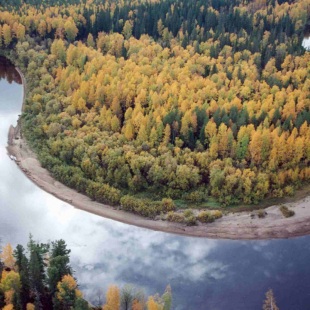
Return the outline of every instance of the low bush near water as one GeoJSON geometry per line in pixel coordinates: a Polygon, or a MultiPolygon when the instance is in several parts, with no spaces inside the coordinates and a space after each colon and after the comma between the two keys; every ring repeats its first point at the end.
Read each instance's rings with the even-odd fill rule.
{"type": "Polygon", "coordinates": [[[265,217],[267,213],[263,210],[258,210],[257,215],[259,218],[265,218],[265,217]]]}
{"type": "Polygon", "coordinates": [[[167,216],[167,220],[170,222],[183,223],[185,222],[185,218],[183,214],[182,213],[170,212],[169,212],[167,216]]]}
{"type": "Polygon", "coordinates": [[[124,195],[120,200],[121,208],[125,211],[132,212],[145,217],[154,218],[161,213],[165,213],[174,211],[176,207],[172,199],[167,198],[163,198],[162,201],[153,201],[149,199],[141,199],[128,195],[124,195]]]}
{"type": "Polygon", "coordinates": [[[195,215],[191,215],[187,217],[185,217],[185,222],[187,226],[195,226],[197,223],[197,219],[195,215]]]}
{"type": "Polygon", "coordinates": [[[289,209],[289,208],[285,206],[281,206],[280,209],[281,213],[282,211],[283,216],[287,218],[290,217],[294,216],[295,214],[295,212],[294,211],[289,209]]]}
{"type": "Polygon", "coordinates": [[[211,223],[218,219],[222,217],[222,212],[218,210],[214,211],[204,211],[200,212],[197,218],[201,223],[211,223]]]}

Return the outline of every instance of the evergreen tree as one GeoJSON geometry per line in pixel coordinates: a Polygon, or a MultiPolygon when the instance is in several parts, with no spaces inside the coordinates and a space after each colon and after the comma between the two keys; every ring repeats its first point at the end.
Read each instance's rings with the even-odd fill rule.
{"type": "Polygon", "coordinates": [[[276,127],[277,122],[281,119],[281,114],[279,108],[277,108],[274,113],[272,118],[272,122],[276,127]]]}
{"type": "Polygon", "coordinates": [[[45,274],[45,269],[46,265],[44,261],[45,257],[48,252],[48,244],[39,244],[34,241],[30,234],[30,239],[28,245],[28,250],[30,254],[29,265],[29,274],[30,290],[33,291],[36,309],[44,309],[45,310],[50,309],[51,306],[48,300],[46,300],[45,291],[45,283],[46,279],[45,274]]]}
{"type": "Polygon", "coordinates": [[[59,240],[52,243],[51,248],[51,255],[49,261],[49,266],[47,270],[48,280],[49,289],[51,294],[54,295],[56,291],[58,282],[60,282],[64,275],[72,275],[72,269],[70,265],[70,258],[69,256],[70,250],[68,250],[66,244],[64,240],[59,240]]]}
{"type": "Polygon", "coordinates": [[[21,288],[20,289],[20,302],[22,309],[25,309],[27,304],[30,300],[30,293],[29,272],[29,263],[28,259],[25,254],[25,250],[23,246],[18,244],[14,252],[14,256],[16,260],[16,265],[18,269],[18,271],[20,275],[21,288]]]}

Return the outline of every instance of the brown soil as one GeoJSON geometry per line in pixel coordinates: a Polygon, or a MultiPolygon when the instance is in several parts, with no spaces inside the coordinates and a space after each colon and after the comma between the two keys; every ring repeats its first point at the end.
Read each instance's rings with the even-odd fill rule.
{"type": "MultiPolygon", "coordinates": [[[[158,220],[151,220],[96,202],[72,189],[71,189],[55,180],[46,169],[42,168],[34,153],[31,151],[26,142],[21,136],[20,130],[11,126],[9,132],[8,146],[7,149],[9,154],[16,156],[17,160],[16,163],[29,179],[45,191],[66,202],[79,209],[107,218],[128,224],[150,229],[164,232],[189,236],[228,239],[257,239],[288,238],[310,234],[310,200],[309,191],[307,196],[294,202],[291,201],[284,204],[295,212],[294,216],[289,218],[285,218],[279,209],[279,205],[275,205],[265,209],[267,215],[263,218],[259,218],[256,211],[248,212],[229,213],[213,223],[207,224],[200,224],[197,226],[186,226],[181,224],[158,220]]],[[[25,87],[25,79],[21,73],[23,81],[25,87]]]]}

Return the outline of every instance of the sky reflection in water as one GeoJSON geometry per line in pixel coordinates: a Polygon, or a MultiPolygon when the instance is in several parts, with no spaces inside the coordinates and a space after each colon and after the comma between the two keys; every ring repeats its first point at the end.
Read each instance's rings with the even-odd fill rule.
{"type": "Polygon", "coordinates": [[[22,86],[15,83],[10,84],[1,78],[0,86],[0,237],[3,243],[10,241],[14,246],[18,243],[26,245],[29,233],[42,242],[64,238],[72,251],[71,260],[82,290],[87,298],[96,303],[99,297],[103,300],[103,293],[109,284],[114,283],[120,285],[131,283],[144,287],[147,294],[162,292],[167,284],[171,284],[174,298],[174,309],[183,310],[222,309],[236,309],[240,310],[261,309],[264,294],[269,288],[273,288],[281,310],[307,309],[310,305],[310,265],[309,237],[286,240],[264,241],[233,241],[187,238],[148,230],[116,222],[77,210],[67,204],[40,190],[25,177],[8,157],[5,148],[9,125],[16,122],[22,99],[22,86]]]}
{"type": "Polygon", "coordinates": [[[302,44],[304,48],[309,49],[310,49],[310,35],[306,36],[308,37],[305,37],[302,44]]]}

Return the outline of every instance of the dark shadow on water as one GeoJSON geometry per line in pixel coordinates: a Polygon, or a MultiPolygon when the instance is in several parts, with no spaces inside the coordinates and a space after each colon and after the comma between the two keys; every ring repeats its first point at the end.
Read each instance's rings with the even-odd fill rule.
{"type": "Polygon", "coordinates": [[[19,74],[15,68],[9,60],[4,57],[0,56],[0,80],[5,79],[11,84],[13,82],[20,84],[22,84],[22,80],[19,74]]]}

